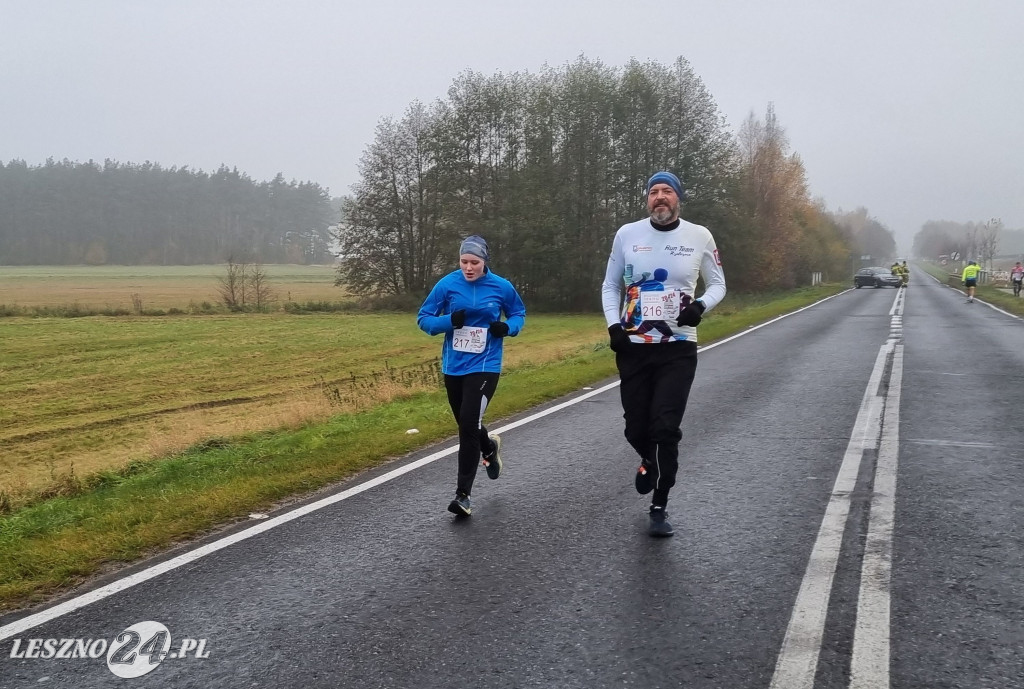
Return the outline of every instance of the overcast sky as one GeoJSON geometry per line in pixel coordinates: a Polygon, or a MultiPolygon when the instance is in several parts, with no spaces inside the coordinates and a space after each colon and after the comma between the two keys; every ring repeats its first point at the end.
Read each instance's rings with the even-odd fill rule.
{"type": "Polygon", "coordinates": [[[1024,0],[676,0],[659,4],[610,0],[518,0],[498,3],[451,0],[273,0],[0,0],[0,162],[18,158],[37,165],[47,159],[149,161],[212,171],[223,163],[262,181],[282,172],[287,180],[315,181],[339,197],[357,180],[357,163],[382,116],[400,116],[411,101],[441,98],[458,72],[537,71],[544,65],[561,66],[583,55],[617,67],[632,58],[669,64],[682,55],[703,80],[734,132],[751,111],[762,117],[769,102],[805,165],[812,193],[832,210],[862,207],[897,234],[902,250],[927,219],[982,222],[999,217],[1007,228],[1024,228],[1024,0]]]}

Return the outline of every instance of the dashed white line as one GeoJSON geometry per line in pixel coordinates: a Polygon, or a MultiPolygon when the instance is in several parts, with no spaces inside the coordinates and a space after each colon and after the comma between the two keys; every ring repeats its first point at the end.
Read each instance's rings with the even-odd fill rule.
{"type": "Polygon", "coordinates": [[[888,689],[890,682],[890,617],[892,554],[899,441],[899,426],[902,376],[903,372],[903,344],[897,344],[894,351],[883,417],[871,502],[869,524],[864,549],[857,614],[853,643],[850,689],[888,689]]]}
{"type": "MultiPolygon", "coordinates": [[[[902,377],[902,314],[906,293],[901,289],[892,307],[889,339],[880,348],[805,572],[779,654],[770,687],[774,689],[813,689],[833,584],[852,498],[865,449],[883,449],[883,412],[887,424],[892,422],[892,429],[886,438],[886,451],[894,454],[885,466],[891,467],[891,487],[888,474],[876,478],[876,492],[880,485],[892,495],[895,490],[895,454],[898,449],[898,416],[899,388],[902,377]],[[894,362],[889,374],[886,398],[878,393],[889,358],[894,362]],[[889,404],[898,405],[894,416],[890,413],[889,404]],[[897,352],[899,356],[898,378],[895,364],[897,352]]],[[[865,582],[862,576],[860,600],[864,606],[865,623],[854,630],[855,644],[859,632],[858,689],[883,689],[888,687],[889,623],[889,575],[891,562],[892,508],[891,504],[879,508],[872,548],[870,578],[865,582]],[[867,670],[885,656],[884,675],[867,670]],[[886,532],[885,514],[890,515],[886,532]],[[865,583],[873,590],[864,593],[865,583]]],[[[872,500],[872,516],[877,508],[872,500]]]]}
{"type": "Polygon", "coordinates": [[[850,506],[850,496],[855,487],[864,451],[877,445],[882,407],[881,399],[877,394],[891,346],[887,343],[878,353],[826,510],[801,583],[772,678],[771,689],[813,689],[833,582],[850,506]]]}

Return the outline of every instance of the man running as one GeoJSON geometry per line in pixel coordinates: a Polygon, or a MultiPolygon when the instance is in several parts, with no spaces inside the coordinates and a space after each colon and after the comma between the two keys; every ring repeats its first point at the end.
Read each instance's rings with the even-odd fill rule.
{"type": "Polygon", "coordinates": [[[966,289],[967,297],[967,303],[973,303],[978,274],[980,271],[980,267],[975,261],[971,260],[964,268],[962,274],[962,281],[963,285],[966,289]]]}
{"type": "Polygon", "coordinates": [[[680,427],[697,364],[696,328],[705,312],[719,303],[726,293],[725,278],[714,239],[707,228],[679,219],[683,191],[680,180],[671,172],[658,172],[648,180],[646,198],[650,217],[621,226],[614,237],[602,289],[603,308],[621,382],[620,395],[624,413],[626,439],[642,459],[634,481],[639,494],[653,493],[649,514],[651,536],[671,536],[674,532],[665,510],[678,468],[678,448],[682,435],[680,427]],[[694,299],[698,276],[704,277],[705,291],[699,298],[694,299]],[[638,282],[633,275],[647,276],[638,282]]]}

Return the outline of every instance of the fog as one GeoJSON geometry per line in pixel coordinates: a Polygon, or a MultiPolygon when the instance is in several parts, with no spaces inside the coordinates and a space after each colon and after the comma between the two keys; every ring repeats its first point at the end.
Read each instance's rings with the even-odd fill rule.
{"type": "Polygon", "coordinates": [[[5,37],[0,46],[0,162],[18,158],[37,165],[48,159],[142,161],[212,170],[225,163],[261,180],[282,172],[287,179],[316,181],[339,197],[358,179],[358,161],[382,116],[400,116],[411,101],[440,99],[455,76],[466,69],[483,73],[527,71],[562,65],[582,55],[618,66],[633,58],[667,63],[684,56],[703,80],[734,132],[751,112],[761,117],[771,102],[795,152],[803,159],[812,193],[833,210],[863,207],[895,233],[903,250],[925,220],[981,221],[999,217],[1007,229],[1024,228],[1024,132],[1024,4],[1013,0],[827,3],[811,1],[641,4],[606,0],[488,4],[442,0],[433,3],[304,1],[290,2],[92,0],[88,3],[0,0],[5,37]]]}

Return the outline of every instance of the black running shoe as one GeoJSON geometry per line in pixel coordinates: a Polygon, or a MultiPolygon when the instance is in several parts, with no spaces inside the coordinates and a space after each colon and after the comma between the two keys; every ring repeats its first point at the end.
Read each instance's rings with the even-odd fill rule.
{"type": "Polygon", "coordinates": [[[655,487],[658,477],[657,466],[645,459],[643,459],[637,471],[635,478],[635,487],[639,494],[643,495],[651,492],[655,487]]]}
{"type": "Polygon", "coordinates": [[[493,480],[498,478],[501,472],[503,466],[500,453],[501,443],[501,439],[499,435],[495,434],[489,434],[488,437],[494,445],[494,449],[491,454],[483,456],[482,462],[486,470],[488,477],[493,480]]]}
{"type": "Polygon", "coordinates": [[[648,533],[654,537],[671,537],[674,533],[673,527],[668,520],[668,516],[665,508],[652,505],[649,512],[650,522],[648,533]]]}
{"type": "Polygon", "coordinates": [[[471,507],[470,496],[461,492],[457,492],[456,496],[450,503],[447,510],[460,517],[467,517],[471,515],[471,507]]]}

